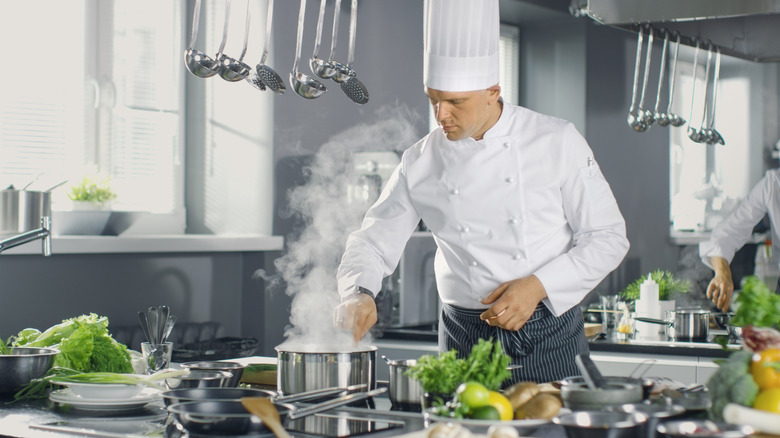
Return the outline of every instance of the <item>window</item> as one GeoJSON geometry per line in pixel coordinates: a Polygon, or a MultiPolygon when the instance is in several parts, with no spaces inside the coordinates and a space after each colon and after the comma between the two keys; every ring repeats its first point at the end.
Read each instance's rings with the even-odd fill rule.
{"type": "MultiPolygon", "coordinates": [[[[182,60],[184,3],[149,0],[44,0],[40,1],[4,3],[0,8],[0,37],[5,43],[5,56],[18,66],[5,70],[0,87],[0,184],[22,186],[40,176],[32,188],[41,189],[64,178],[76,183],[86,173],[98,172],[109,177],[117,198],[111,206],[116,209],[141,211],[177,218],[175,228],[183,232],[183,65],[182,60]]],[[[66,186],[53,192],[54,209],[68,209],[66,186]]]]}
{"type": "MultiPolygon", "coordinates": [[[[499,79],[499,83],[501,87],[501,96],[507,104],[517,105],[519,100],[519,77],[520,45],[519,28],[516,26],[500,24],[499,48],[500,68],[499,79]]],[[[429,123],[430,129],[434,129],[437,125],[432,108],[429,109],[429,123]]]]}

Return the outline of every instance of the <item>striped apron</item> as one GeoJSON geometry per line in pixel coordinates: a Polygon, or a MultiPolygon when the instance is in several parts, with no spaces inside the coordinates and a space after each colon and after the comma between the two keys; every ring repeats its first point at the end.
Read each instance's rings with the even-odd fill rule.
{"type": "Polygon", "coordinates": [[[522,381],[549,382],[581,374],[575,362],[576,355],[590,353],[584,334],[584,323],[581,310],[577,305],[559,317],[555,317],[544,304],[540,303],[526,324],[519,331],[510,331],[489,325],[478,317],[485,310],[474,310],[443,304],[439,326],[438,336],[439,350],[443,352],[453,349],[457,350],[460,357],[466,357],[479,339],[499,339],[504,350],[511,358],[511,365],[518,366],[512,370],[512,376],[504,382],[503,387],[522,381]]]}

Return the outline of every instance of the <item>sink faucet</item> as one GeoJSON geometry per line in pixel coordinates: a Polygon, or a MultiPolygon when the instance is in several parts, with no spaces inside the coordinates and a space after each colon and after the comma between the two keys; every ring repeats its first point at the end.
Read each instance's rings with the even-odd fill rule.
{"type": "Polygon", "coordinates": [[[51,256],[51,219],[48,215],[41,218],[41,228],[29,231],[2,241],[0,241],[0,252],[38,239],[42,239],[42,254],[45,256],[51,256]]]}

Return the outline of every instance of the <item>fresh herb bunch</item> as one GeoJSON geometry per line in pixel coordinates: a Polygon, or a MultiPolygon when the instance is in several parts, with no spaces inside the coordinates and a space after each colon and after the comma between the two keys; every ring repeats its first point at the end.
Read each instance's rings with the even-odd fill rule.
{"type": "MultiPolygon", "coordinates": [[[[672,272],[658,269],[649,274],[652,279],[659,285],[659,300],[668,300],[672,295],[682,293],[687,293],[690,287],[690,282],[688,279],[680,280],[676,278],[672,272]]],[[[618,294],[625,300],[630,301],[638,300],[640,296],[640,286],[647,278],[647,276],[641,276],[618,294]]]]}
{"type": "Polygon", "coordinates": [[[441,353],[437,356],[431,355],[424,355],[418,359],[416,365],[406,370],[406,375],[419,381],[423,390],[428,393],[453,394],[460,384],[467,381],[474,381],[482,384],[491,390],[499,390],[502,383],[512,374],[507,369],[511,359],[504,351],[501,343],[497,341],[480,339],[466,358],[458,358],[458,353],[455,349],[441,353]]]}
{"type": "Polygon", "coordinates": [[[71,186],[71,190],[68,194],[69,198],[74,201],[83,201],[98,205],[116,198],[116,194],[111,190],[109,180],[105,179],[101,181],[97,181],[89,176],[85,176],[79,184],[71,186]]]}
{"type": "Polygon", "coordinates": [[[780,317],[780,295],[775,294],[768,286],[755,276],[747,276],[742,279],[741,290],[735,299],[736,309],[734,316],[730,321],[730,324],[736,326],[745,326],[749,325],[761,327],[777,327],[780,317]]]}

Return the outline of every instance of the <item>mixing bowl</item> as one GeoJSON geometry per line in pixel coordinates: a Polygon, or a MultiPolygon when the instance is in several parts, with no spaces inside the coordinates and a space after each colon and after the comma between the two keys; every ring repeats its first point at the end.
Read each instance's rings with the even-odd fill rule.
{"type": "Polygon", "coordinates": [[[553,418],[553,422],[560,425],[565,429],[567,437],[572,438],[636,438],[641,436],[641,426],[648,420],[646,415],[639,413],[612,412],[596,411],[580,411],[563,414],[553,418]]]}
{"type": "Polygon", "coordinates": [[[44,376],[52,367],[55,355],[59,353],[57,349],[49,348],[13,347],[10,354],[4,355],[0,355],[0,397],[11,397],[34,379],[44,376]]]}
{"type": "Polygon", "coordinates": [[[237,362],[223,361],[197,361],[195,362],[186,362],[182,364],[182,366],[191,370],[221,371],[230,373],[233,376],[222,386],[227,387],[238,387],[239,384],[246,366],[237,362]]]}

